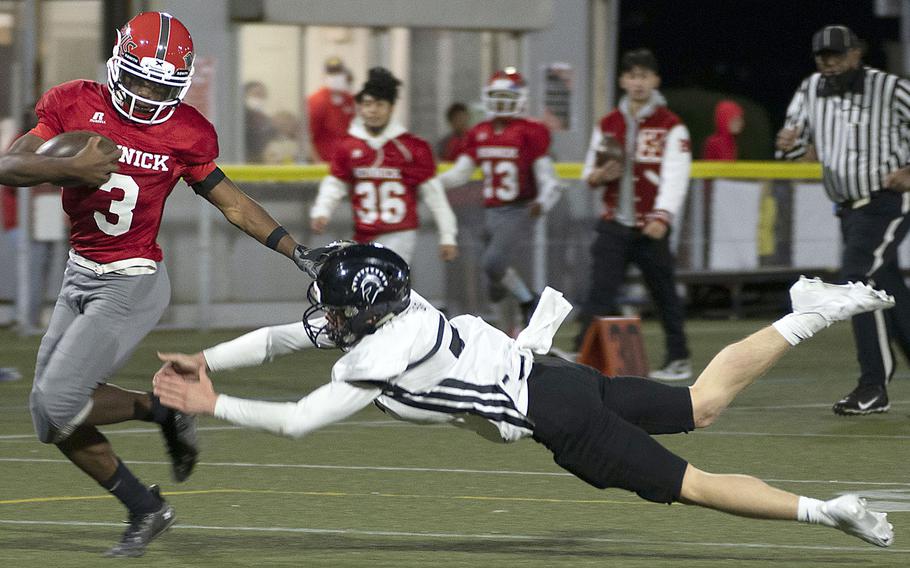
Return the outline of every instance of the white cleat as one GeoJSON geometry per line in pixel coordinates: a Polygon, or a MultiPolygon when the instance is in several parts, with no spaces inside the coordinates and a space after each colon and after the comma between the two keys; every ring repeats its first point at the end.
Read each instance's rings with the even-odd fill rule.
{"type": "Polygon", "coordinates": [[[878,512],[870,511],[867,507],[865,500],[853,494],[849,494],[829,500],[822,504],[822,510],[835,523],[835,527],[848,534],[880,547],[889,547],[893,542],[893,527],[887,520],[887,514],[878,512]]]}
{"type": "Polygon", "coordinates": [[[818,278],[810,279],[803,276],[790,288],[790,297],[794,313],[816,313],[823,317],[828,325],[838,321],[847,320],[857,314],[894,307],[894,298],[883,291],[876,290],[867,284],[852,282],[841,285],[829,284],[818,278]]]}

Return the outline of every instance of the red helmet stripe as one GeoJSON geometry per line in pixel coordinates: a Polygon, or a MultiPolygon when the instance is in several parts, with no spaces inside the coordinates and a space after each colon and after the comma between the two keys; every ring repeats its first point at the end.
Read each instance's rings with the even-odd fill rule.
{"type": "Polygon", "coordinates": [[[169,14],[161,12],[160,14],[160,27],[158,43],[157,47],[156,58],[160,60],[164,60],[166,56],[170,33],[171,16],[169,14]]]}

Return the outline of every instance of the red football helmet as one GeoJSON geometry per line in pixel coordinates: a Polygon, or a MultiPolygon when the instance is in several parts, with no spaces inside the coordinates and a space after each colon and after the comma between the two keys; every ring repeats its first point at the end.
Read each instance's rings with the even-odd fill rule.
{"type": "Polygon", "coordinates": [[[493,74],[490,80],[483,90],[482,99],[485,108],[489,114],[499,117],[507,117],[516,116],[524,112],[527,99],[527,85],[521,74],[513,67],[508,67],[493,74]]]}
{"type": "Polygon", "coordinates": [[[192,38],[184,25],[171,15],[163,12],[143,12],[134,17],[119,30],[117,42],[114,46],[112,57],[107,61],[108,85],[115,108],[123,115],[131,120],[145,124],[159,124],[169,119],[186,94],[190,86],[193,73],[194,51],[192,38]]]}

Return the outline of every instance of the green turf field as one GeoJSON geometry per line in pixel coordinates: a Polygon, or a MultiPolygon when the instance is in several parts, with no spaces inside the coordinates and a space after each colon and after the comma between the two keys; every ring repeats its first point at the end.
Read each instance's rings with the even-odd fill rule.
{"type": "MultiPolygon", "coordinates": [[[[745,392],[713,427],[696,433],[661,438],[666,445],[707,471],[751,473],[787,490],[822,498],[858,491],[889,514],[897,532],[894,547],[884,551],[834,530],[791,523],[746,520],[680,505],[656,506],[620,490],[597,491],[559,470],[543,448],[528,440],[510,446],[493,444],[467,432],[445,427],[420,427],[394,422],[373,408],[298,442],[238,429],[214,420],[202,420],[203,457],[193,477],[181,486],[170,482],[165,454],[156,429],[134,422],[105,428],[124,461],[147,483],[158,482],[179,513],[177,526],[154,542],[142,560],[106,560],[99,557],[121,534],[121,506],[63,459],[56,449],[34,441],[27,405],[30,378],[0,386],[0,568],[92,567],[120,562],[134,566],[178,567],[291,566],[391,566],[398,567],[455,566],[642,566],[702,567],[707,566],[910,566],[910,373],[902,366],[891,389],[892,411],[884,415],[851,419],[834,417],[829,405],[853,386],[856,371],[849,326],[840,324],[790,353],[771,373],[745,392]]],[[[224,392],[251,397],[293,400],[326,380],[335,353],[310,351],[259,368],[212,377],[224,392]]],[[[136,389],[147,389],[156,364],[154,350],[194,350],[234,336],[226,333],[155,332],[143,344],[114,383],[136,389]]],[[[688,324],[697,367],[701,368],[721,346],[757,328],[758,322],[695,321],[688,324]]],[[[20,339],[8,331],[0,331],[0,366],[16,365],[30,374],[38,339],[20,339]]],[[[660,334],[650,323],[645,330],[652,361],[660,360],[660,334]]],[[[571,330],[559,337],[565,348],[571,330]]]]}

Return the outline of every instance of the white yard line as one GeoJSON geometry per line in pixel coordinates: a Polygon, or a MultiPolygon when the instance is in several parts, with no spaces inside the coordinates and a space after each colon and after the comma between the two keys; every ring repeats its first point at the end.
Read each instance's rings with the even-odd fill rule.
{"type": "MultiPolygon", "coordinates": [[[[769,543],[750,543],[674,541],[588,537],[573,537],[538,535],[470,533],[421,532],[293,527],[220,526],[175,524],[172,529],[223,532],[246,532],[343,535],[355,536],[448,539],[494,541],[562,542],[647,545],[656,546],[743,549],[795,550],[869,553],[873,551],[872,546],[849,546],[793,545],[769,543]]],[[[123,527],[122,523],[26,520],[0,519],[0,525],[41,526],[118,527],[123,527]]],[[[890,554],[910,553],[910,549],[891,549],[886,550],[890,554]]]]}
{"type": "MultiPolygon", "coordinates": [[[[379,471],[460,474],[554,477],[575,477],[571,474],[566,472],[549,472],[510,470],[487,470],[452,468],[413,467],[397,466],[338,465],[316,464],[262,463],[230,462],[199,462],[196,467],[236,468],[293,469],[335,470],[360,471],[379,471]]],[[[768,478],[764,481],[780,483],[820,484],[886,487],[910,487],[910,482],[900,481],[863,481],[859,480],[773,479],[768,478]]],[[[71,464],[66,459],[34,458],[0,458],[0,463],[30,463],[71,464]]],[[[144,465],[171,466],[169,461],[125,460],[125,463],[132,465],[144,465]]]]}

